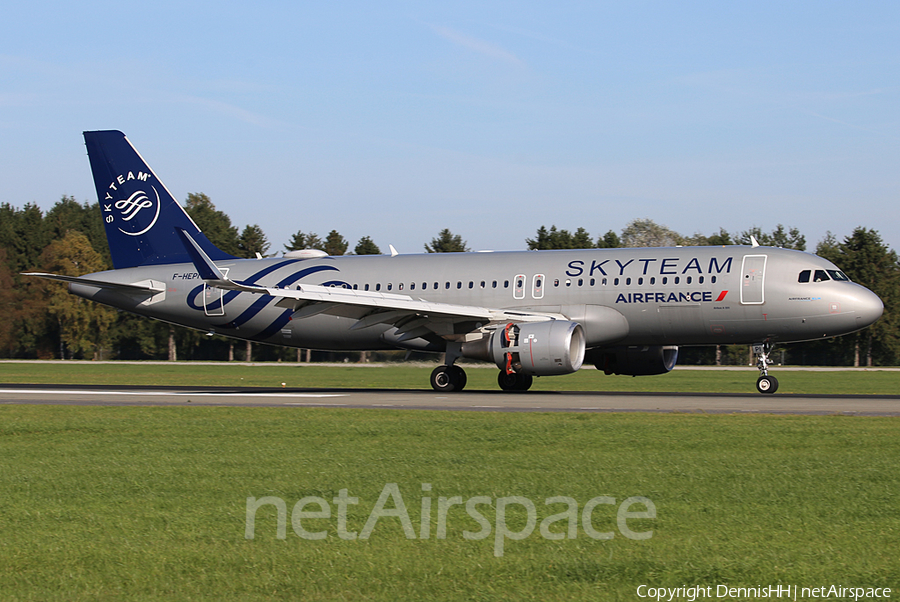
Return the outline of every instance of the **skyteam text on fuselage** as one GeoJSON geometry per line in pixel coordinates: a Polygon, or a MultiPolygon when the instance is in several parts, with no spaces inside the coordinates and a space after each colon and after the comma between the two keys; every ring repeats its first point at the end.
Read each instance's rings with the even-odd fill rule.
{"type": "Polygon", "coordinates": [[[462,357],[492,362],[499,367],[498,383],[503,390],[528,390],[534,377],[576,372],[586,361],[609,374],[645,375],[666,373],[676,365],[678,345],[752,344],[758,357],[758,391],[774,393],[778,381],[768,373],[768,354],[773,344],[826,338],[854,332],[874,323],[884,311],[881,300],[869,290],[850,281],[832,262],[805,252],[756,246],[608,249],[331,257],[314,250],[291,252],[279,258],[238,259],[221,251],[208,240],[120,131],[84,132],[84,136],[115,269],[78,277],[31,273],[68,283],[70,293],[133,313],[221,335],[276,345],[331,350],[414,349],[445,354],[445,363],[434,370],[430,380],[435,391],[462,391],[467,375],[455,362],[462,357]]]}

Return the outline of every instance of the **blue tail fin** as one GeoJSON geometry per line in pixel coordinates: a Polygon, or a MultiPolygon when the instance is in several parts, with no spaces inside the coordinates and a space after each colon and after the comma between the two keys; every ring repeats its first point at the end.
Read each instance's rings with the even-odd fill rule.
{"type": "Polygon", "coordinates": [[[157,177],[121,131],[93,131],[83,132],[113,262],[115,269],[159,264],[190,263],[192,259],[177,232],[178,227],[188,232],[212,260],[234,259],[231,255],[222,252],[211,243],[157,177]]]}

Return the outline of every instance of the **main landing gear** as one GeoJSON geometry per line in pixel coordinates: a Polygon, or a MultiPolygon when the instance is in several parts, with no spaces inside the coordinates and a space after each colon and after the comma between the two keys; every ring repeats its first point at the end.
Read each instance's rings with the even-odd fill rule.
{"type": "MultiPolygon", "coordinates": [[[[465,371],[460,367],[455,365],[455,361],[461,357],[461,345],[450,343],[447,347],[445,359],[445,364],[437,367],[432,371],[430,379],[431,385],[435,391],[445,393],[462,391],[468,381],[465,371]]],[[[511,392],[526,391],[533,385],[533,376],[515,369],[522,367],[514,359],[512,353],[507,353],[507,364],[506,369],[501,369],[498,375],[498,384],[503,391],[511,392]]]]}
{"type": "MultiPolygon", "coordinates": [[[[430,379],[432,388],[436,391],[446,393],[462,391],[468,381],[465,371],[461,367],[454,365],[440,365],[432,371],[430,379]]],[[[533,375],[517,372],[509,373],[502,369],[498,375],[498,384],[503,391],[511,392],[526,391],[533,385],[533,375]]]]}
{"type": "Polygon", "coordinates": [[[467,377],[465,371],[457,365],[441,365],[434,369],[430,377],[431,385],[435,391],[442,392],[448,392],[461,391],[465,386],[467,382],[467,377]]]}
{"type": "Polygon", "coordinates": [[[459,391],[463,390],[467,382],[467,376],[464,370],[460,367],[455,365],[456,360],[461,357],[461,343],[451,342],[447,344],[445,359],[446,365],[441,365],[433,370],[430,378],[431,386],[435,391],[447,393],[459,391]]]}
{"type": "Polygon", "coordinates": [[[768,367],[770,363],[769,356],[772,346],[769,342],[761,344],[753,345],[753,351],[757,358],[757,366],[760,372],[760,375],[757,381],[756,386],[759,392],[765,394],[774,394],[778,387],[778,382],[776,378],[768,374],[768,367]]]}

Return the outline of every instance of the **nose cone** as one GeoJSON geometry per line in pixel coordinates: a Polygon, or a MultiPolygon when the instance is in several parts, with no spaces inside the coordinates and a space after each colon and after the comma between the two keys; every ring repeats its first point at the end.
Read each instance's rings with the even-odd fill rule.
{"type": "Polygon", "coordinates": [[[854,300],[854,307],[856,314],[858,328],[862,329],[872,324],[882,316],[884,307],[883,303],[879,297],[871,291],[864,287],[860,286],[854,300]]]}

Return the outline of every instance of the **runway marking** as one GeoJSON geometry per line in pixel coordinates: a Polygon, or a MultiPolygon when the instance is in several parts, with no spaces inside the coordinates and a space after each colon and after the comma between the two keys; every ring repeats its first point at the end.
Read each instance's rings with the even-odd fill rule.
{"type": "Polygon", "coordinates": [[[304,402],[287,402],[282,405],[293,406],[315,406],[320,407],[325,406],[334,407],[345,406],[349,404],[331,403],[326,403],[304,402]]]}
{"type": "Polygon", "coordinates": [[[52,394],[83,395],[130,396],[183,397],[253,397],[292,398],[322,398],[345,397],[345,394],[307,393],[292,393],[288,392],[280,393],[224,392],[193,392],[173,391],[169,392],[157,391],[114,391],[92,390],[70,390],[56,389],[52,390],[30,389],[0,389],[0,393],[33,394],[47,395],[52,394]]]}

